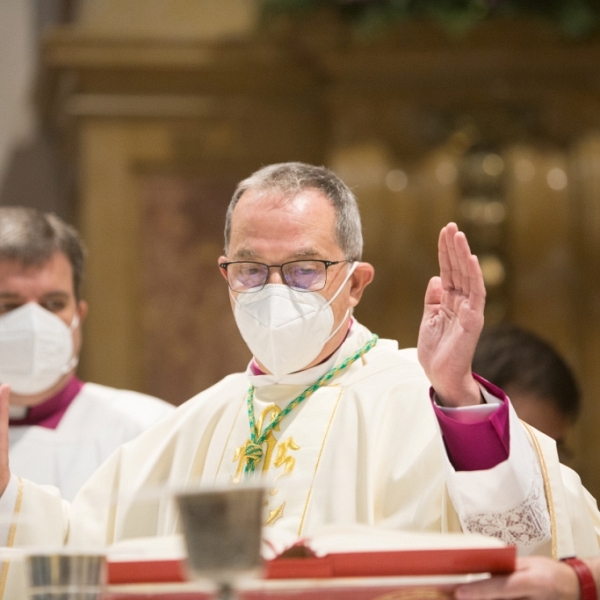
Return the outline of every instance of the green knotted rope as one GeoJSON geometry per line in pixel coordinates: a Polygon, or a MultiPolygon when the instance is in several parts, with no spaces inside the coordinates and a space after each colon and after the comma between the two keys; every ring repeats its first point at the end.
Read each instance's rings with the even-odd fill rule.
{"type": "Polygon", "coordinates": [[[372,339],[353,355],[344,360],[341,364],[333,368],[305,390],[288,404],[271,422],[260,436],[257,430],[254,413],[254,385],[250,385],[247,395],[247,406],[250,428],[250,440],[245,449],[244,454],[246,462],[244,472],[249,473],[254,472],[263,455],[263,446],[270,431],[277,427],[282,420],[297,406],[335,376],[352,364],[375,346],[379,338],[375,334],[372,339]]]}

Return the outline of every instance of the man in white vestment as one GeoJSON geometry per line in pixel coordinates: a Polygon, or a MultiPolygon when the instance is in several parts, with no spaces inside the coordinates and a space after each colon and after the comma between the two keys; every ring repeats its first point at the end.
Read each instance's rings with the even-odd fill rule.
{"type": "MultiPolygon", "coordinates": [[[[57,494],[10,473],[7,463],[0,462],[0,511],[10,524],[0,534],[8,545],[21,546],[34,543],[105,544],[138,537],[171,535],[180,531],[179,516],[168,488],[231,485],[261,479],[268,489],[263,526],[296,537],[307,536],[326,525],[358,523],[410,531],[483,533],[517,545],[521,554],[596,556],[599,551],[596,529],[600,522],[595,502],[582,487],[575,473],[558,465],[554,441],[522,426],[502,391],[471,374],[471,361],[483,323],[485,292],[481,271],[463,233],[452,223],[441,230],[439,241],[440,276],[432,278],[425,295],[425,306],[417,350],[399,350],[395,341],[379,339],[353,318],[352,312],[375,273],[371,265],[361,261],[362,243],[360,219],[354,195],[336,175],[325,168],[296,163],[267,166],[238,184],[226,217],[225,252],[218,263],[229,289],[235,320],[254,357],[245,372],[229,376],[179,407],[175,413],[115,452],[82,489],[69,507],[57,494]]],[[[6,389],[0,387],[0,423],[5,404],[6,389]]],[[[15,589],[8,568],[7,589],[15,589]]]]}
{"type": "Polygon", "coordinates": [[[81,326],[87,313],[87,303],[81,299],[80,288],[84,265],[84,250],[77,232],[54,215],[22,207],[1,207],[0,212],[0,381],[11,386],[9,439],[11,468],[14,473],[37,483],[56,486],[64,499],[72,500],[81,486],[118,446],[128,441],[174,410],[170,404],[146,395],[80,381],[75,374],[81,342],[81,326]]]}

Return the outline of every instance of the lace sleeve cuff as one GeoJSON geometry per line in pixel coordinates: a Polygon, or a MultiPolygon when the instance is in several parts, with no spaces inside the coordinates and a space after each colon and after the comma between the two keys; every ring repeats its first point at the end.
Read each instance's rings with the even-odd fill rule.
{"type": "Polygon", "coordinates": [[[510,451],[507,459],[490,469],[475,471],[458,471],[452,467],[449,460],[447,482],[450,495],[464,530],[470,532],[496,537],[510,544],[516,544],[522,552],[528,552],[545,544],[551,537],[549,514],[544,493],[543,480],[537,457],[532,447],[527,434],[510,404],[506,402],[510,432],[510,451]]]}

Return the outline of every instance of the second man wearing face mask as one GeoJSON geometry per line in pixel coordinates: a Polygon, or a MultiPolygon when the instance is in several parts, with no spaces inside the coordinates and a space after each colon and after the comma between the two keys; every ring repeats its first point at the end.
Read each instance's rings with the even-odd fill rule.
{"type": "Polygon", "coordinates": [[[75,375],[81,343],[81,325],[87,313],[87,303],[79,297],[84,258],[84,251],[76,231],[56,217],[26,208],[4,207],[0,209],[0,382],[11,385],[10,410],[10,461],[12,472],[41,484],[50,484],[58,487],[63,498],[71,500],[85,481],[116,447],[132,439],[162,417],[172,412],[173,406],[150,396],[79,381],[75,375]]]}

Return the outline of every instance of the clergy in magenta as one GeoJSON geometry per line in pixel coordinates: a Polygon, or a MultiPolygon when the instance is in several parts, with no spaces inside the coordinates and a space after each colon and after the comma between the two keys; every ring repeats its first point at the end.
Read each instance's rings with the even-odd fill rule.
{"type": "Polygon", "coordinates": [[[172,406],[153,397],[81,381],[75,375],[82,340],[81,327],[87,313],[87,303],[82,299],[80,290],[85,256],[81,240],[75,230],[55,216],[20,207],[1,207],[0,212],[0,382],[11,385],[9,430],[10,464],[14,473],[37,483],[57,487],[64,499],[72,500],[81,486],[118,446],[132,439],[162,417],[172,412],[172,406]]]}
{"type": "MultiPolygon", "coordinates": [[[[233,486],[260,480],[267,488],[263,525],[294,539],[306,537],[329,525],[360,524],[413,532],[480,533],[516,545],[520,554],[552,557],[593,556],[600,552],[597,533],[600,517],[596,504],[573,471],[559,464],[554,441],[521,423],[504,393],[471,373],[472,358],[483,324],[485,293],[482,272],[464,234],[451,222],[441,230],[438,243],[439,272],[427,286],[417,348],[399,349],[396,341],[378,337],[352,315],[375,274],[373,266],[363,261],[360,217],[353,192],[330,170],[298,162],[266,166],[237,185],[225,217],[225,245],[217,264],[228,288],[233,314],[240,333],[253,356],[245,372],[234,373],[189,400],[162,421],[113,453],[81,489],[68,509],[57,495],[15,474],[0,460],[0,515],[0,538],[19,546],[31,544],[104,545],[129,539],[178,534],[182,526],[170,489],[233,486]]],[[[10,568],[5,589],[17,590],[19,574],[10,568]]],[[[7,392],[0,386],[0,411],[7,392]]]]}
{"type": "Polygon", "coordinates": [[[16,410],[11,411],[12,415],[9,422],[10,427],[39,426],[48,429],[55,430],[59,425],[65,413],[71,404],[82,390],[84,383],[73,374],[64,388],[46,400],[37,405],[29,407],[15,407],[16,410]]]}

